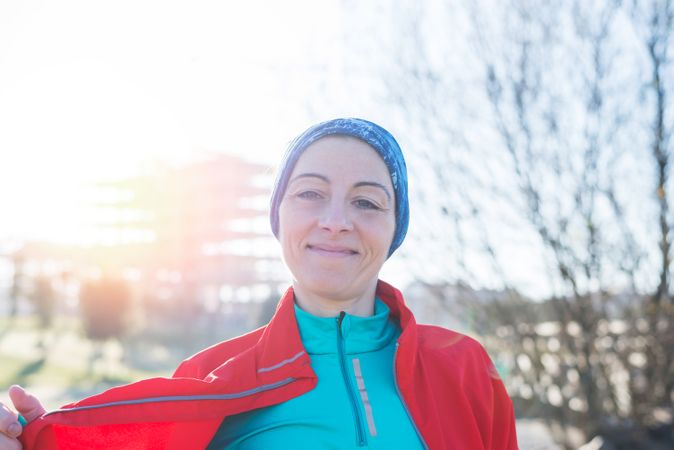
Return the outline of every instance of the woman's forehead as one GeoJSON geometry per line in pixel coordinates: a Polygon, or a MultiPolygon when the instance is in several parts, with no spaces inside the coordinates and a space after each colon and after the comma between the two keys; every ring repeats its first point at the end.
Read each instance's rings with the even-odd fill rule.
{"type": "Polygon", "coordinates": [[[293,172],[293,176],[307,170],[329,173],[346,171],[355,174],[369,174],[377,178],[390,179],[389,171],[384,161],[377,151],[368,144],[360,139],[348,136],[327,136],[316,141],[306,148],[296,162],[293,172]]]}

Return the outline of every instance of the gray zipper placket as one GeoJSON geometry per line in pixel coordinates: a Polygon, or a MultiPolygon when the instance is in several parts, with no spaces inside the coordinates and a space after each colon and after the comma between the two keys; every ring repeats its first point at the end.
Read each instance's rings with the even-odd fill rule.
{"type": "Polygon", "coordinates": [[[340,366],[351,404],[356,426],[357,442],[357,446],[362,447],[366,446],[367,444],[366,438],[363,429],[363,421],[360,410],[358,407],[353,386],[346,369],[346,364],[344,350],[344,341],[341,328],[342,323],[345,313],[342,311],[337,319],[337,343],[340,366]]]}
{"type": "Polygon", "coordinates": [[[56,410],[45,413],[43,417],[54,414],[106,408],[109,407],[135,405],[155,403],[189,401],[215,401],[236,399],[278,388],[286,385],[296,380],[293,376],[273,383],[262,385],[255,388],[235,393],[227,394],[188,395],[182,396],[170,396],[152,397],[141,399],[128,400],[112,402],[95,405],[90,405],[56,410]]]}
{"type": "Polygon", "coordinates": [[[400,399],[404,409],[408,417],[414,428],[414,429],[424,448],[424,449],[429,450],[429,448],[423,438],[416,424],[413,419],[399,388],[396,369],[396,364],[399,345],[399,341],[396,341],[395,352],[394,350],[393,370],[394,384],[398,395],[400,399]]]}

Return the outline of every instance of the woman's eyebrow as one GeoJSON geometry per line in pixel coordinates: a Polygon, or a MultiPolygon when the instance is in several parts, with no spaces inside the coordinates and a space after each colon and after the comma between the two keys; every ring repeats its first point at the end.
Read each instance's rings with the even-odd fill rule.
{"type": "Polygon", "coordinates": [[[377,187],[383,190],[386,194],[389,200],[391,200],[391,195],[387,187],[384,185],[380,183],[371,181],[362,181],[354,184],[354,187],[358,187],[369,186],[377,187]]]}
{"type": "Polygon", "coordinates": [[[295,181],[302,178],[318,178],[322,180],[322,181],[329,182],[329,178],[324,175],[316,173],[301,173],[303,174],[299,174],[291,179],[288,183],[289,184],[290,184],[295,181]]]}

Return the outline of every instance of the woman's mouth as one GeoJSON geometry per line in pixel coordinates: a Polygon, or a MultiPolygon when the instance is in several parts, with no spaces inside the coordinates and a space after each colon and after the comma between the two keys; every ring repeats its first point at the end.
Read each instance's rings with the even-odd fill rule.
{"type": "Polygon", "coordinates": [[[330,245],[321,244],[319,245],[308,245],[307,249],[314,253],[324,256],[331,257],[345,257],[352,256],[357,254],[357,252],[347,247],[330,245]]]}

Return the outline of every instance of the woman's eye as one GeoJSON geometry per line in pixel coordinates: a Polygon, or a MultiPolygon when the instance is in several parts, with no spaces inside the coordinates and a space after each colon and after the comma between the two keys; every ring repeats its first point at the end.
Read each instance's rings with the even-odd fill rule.
{"type": "Polygon", "coordinates": [[[317,192],[313,191],[304,191],[297,194],[297,198],[298,197],[302,199],[311,200],[322,198],[321,197],[317,192]]]}
{"type": "Polygon", "coordinates": [[[375,203],[369,200],[363,199],[357,199],[359,200],[355,200],[354,204],[359,208],[364,209],[380,209],[375,203]]]}

